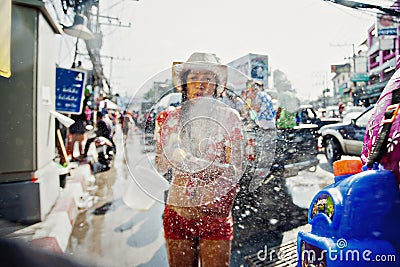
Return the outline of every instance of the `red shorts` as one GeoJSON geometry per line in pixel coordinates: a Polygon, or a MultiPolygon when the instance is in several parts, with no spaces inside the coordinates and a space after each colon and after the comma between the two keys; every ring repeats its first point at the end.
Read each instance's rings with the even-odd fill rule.
{"type": "Polygon", "coordinates": [[[166,206],[164,212],[164,217],[163,222],[165,238],[174,239],[190,239],[190,240],[199,238],[209,240],[233,240],[233,219],[231,213],[228,217],[222,218],[218,218],[210,216],[206,216],[201,218],[195,219],[187,219],[181,216],[167,205],[166,206]]]}

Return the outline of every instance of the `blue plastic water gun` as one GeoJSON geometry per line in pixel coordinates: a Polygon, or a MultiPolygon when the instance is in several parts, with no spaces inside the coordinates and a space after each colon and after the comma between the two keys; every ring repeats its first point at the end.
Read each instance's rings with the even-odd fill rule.
{"type": "Polygon", "coordinates": [[[397,181],[395,177],[390,171],[382,169],[377,166],[369,170],[362,171],[362,165],[360,160],[342,160],[334,163],[335,182],[321,190],[312,200],[308,214],[308,222],[312,225],[311,233],[299,232],[297,240],[298,266],[315,266],[319,267],[330,266],[400,266],[400,199],[397,181]]]}

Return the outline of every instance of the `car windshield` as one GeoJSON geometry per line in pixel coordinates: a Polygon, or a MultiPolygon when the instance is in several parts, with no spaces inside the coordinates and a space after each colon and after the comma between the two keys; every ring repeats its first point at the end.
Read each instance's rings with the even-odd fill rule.
{"type": "Polygon", "coordinates": [[[357,118],[356,123],[357,126],[359,127],[366,128],[369,120],[371,117],[374,110],[375,109],[371,108],[361,116],[357,118]]]}
{"type": "MultiPolygon", "coordinates": [[[[210,0],[196,1],[174,0],[5,0],[0,4],[0,108],[2,112],[0,143],[0,240],[19,241],[26,245],[0,254],[22,261],[22,266],[64,266],[64,257],[83,266],[270,266],[296,266],[300,233],[334,248],[343,233],[353,234],[350,230],[335,232],[343,221],[333,215],[334,197],[321,198],[312,206],[313,198],[327,186],[336,182],[332,163],[340,159],[359,158],[366,125],[372,110],[360,117],[360,106],[373,106],[396,69],[396,60],[400,58],[398,16],[383,19],[384,25],[378,24],[382,15],[399,13],[400,0],[364,0],[372,5],[349,1],[299,0],[254,1],[210,0]],[[36,248],[50,251],[59,262],[43,260],[48,254],[37,254],[36,248]],[[319,213],[315,218],[322,226],[311,227],[309,215],[319,213]],[[333,123],[336,130],[324,137],[326,125],[333,123]],[[337,124],[343,118],[345,124],[356,118],[356,125],[337,124]],[[322,237],[313,234],[325,230],[322,237]]],[[[380,224],[374,224],[373,236],[348,240],[348,245],[380,250],[390,233],[381,233],[380,224]]],[[[400,242],[390,240],[393,252],[400,253],[400,242]]],[[[382,209],[392,207],[379,199],[382,209]]],[[[377,213],[368,217],[390,218],[377,213]]],[[[389,142],[397,144],[396,134],[389,142]]]]}
{"type": "Polygon", "coordinates": [[[353,112],[349,112],[344,115],[342,121],[343,123],[347,123],[346,124],[351,122],[351,120],[356,118],[363,113],[361,112],[363,111],[358,111],[354,112],[353,110],[353,112]]]}

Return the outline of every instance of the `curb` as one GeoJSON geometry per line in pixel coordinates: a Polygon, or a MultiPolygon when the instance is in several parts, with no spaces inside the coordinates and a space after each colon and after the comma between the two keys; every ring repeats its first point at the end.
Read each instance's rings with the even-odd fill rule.
{"type": "Polygon", "coordinates": [[[63,253],[66,251],[71,233],[79,211],[86,187],[91,175],[91,168],[89,164],[82,164],[70,170],[70,175],[67,179],[65,187],[60,194],[56,202],[51,210],[44,220],[40,223],[31,240],[30,243],[36,247],[52,252],[63,253]]]}

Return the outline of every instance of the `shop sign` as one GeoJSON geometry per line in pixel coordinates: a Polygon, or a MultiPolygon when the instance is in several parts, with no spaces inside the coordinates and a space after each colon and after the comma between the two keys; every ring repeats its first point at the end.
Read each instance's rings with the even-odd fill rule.
{"type": "Polygon", "coordinates": [[[369,75],[366,73],[352,73],[350,79],[353,82],[365,82],[369,81],[369,75]]]}
{"type": "Polygon", "coordinates": [[[395,17],[388,14],[378,14],[377,17],[377,26],[378,36],[397,36],[397,29],[398,25],[395,17]]]}
{"type": "Polygon", "coordinates": [[[82,70],[68,69],[60,68],[56,68],[56,111],[63,113],[76,114],[80,114],[82,111],[83,100],[84,94],[84,87],[86,79],[86,71],[82,70]]]}

